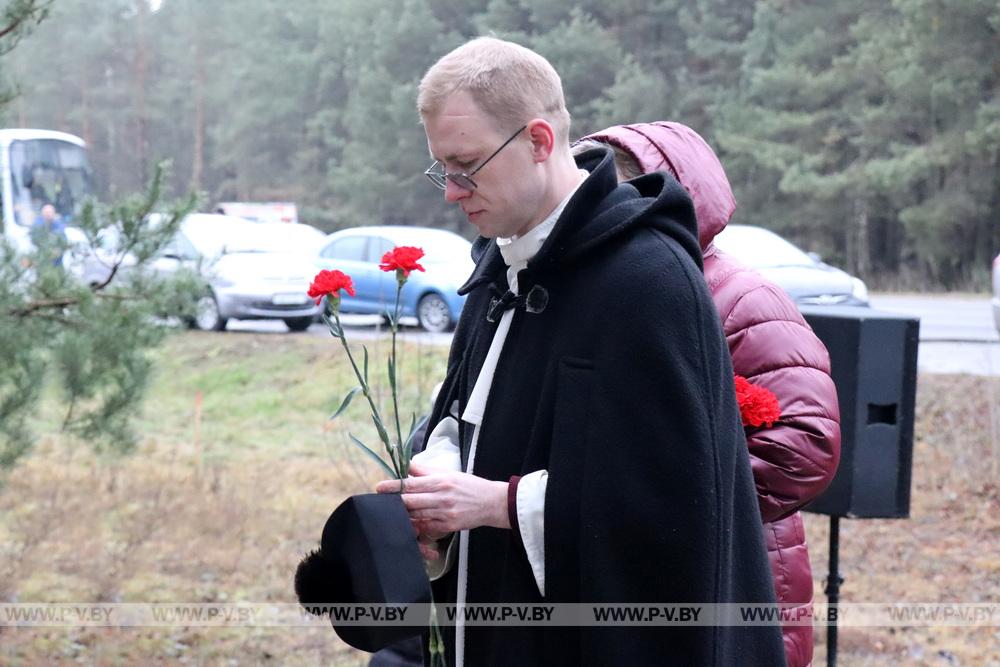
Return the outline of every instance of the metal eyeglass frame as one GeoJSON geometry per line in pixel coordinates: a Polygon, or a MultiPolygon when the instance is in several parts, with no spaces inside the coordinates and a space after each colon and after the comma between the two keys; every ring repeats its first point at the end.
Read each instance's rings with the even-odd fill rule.
{"type": "Polygon", "coordinates": [[[437,167],[442,167],[441,162],[436,159],[424,173],[433,184],[440,189],[445,190],[449,179],[461,188],[468,190],[475,190],[478,186],[472,177],[484,167],[522,132],[527,128],[527,124],[519,129],[492,154],[481,163],[470,173],[461,172],[451,173],[443,171],[435,171],[437,167]]]}

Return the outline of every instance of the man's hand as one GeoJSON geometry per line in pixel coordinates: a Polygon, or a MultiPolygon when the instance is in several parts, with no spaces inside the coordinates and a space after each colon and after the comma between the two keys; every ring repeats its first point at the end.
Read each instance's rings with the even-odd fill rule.
{"type": "MultiPolygon", "coordinates": [[[[437,552],[428,544],[454,532],[484,526],[510,529],[507,508],[508,483],[487,480],[471,474],[443,470],[436,468],[411,465],[409,477],[404,481],[402,498],[417,531],[425,558],[435,559],[437,552]]],[[[400,480],[387,480],[376,484],[377,493],[394,493],[400,490],[400,480]]]]}

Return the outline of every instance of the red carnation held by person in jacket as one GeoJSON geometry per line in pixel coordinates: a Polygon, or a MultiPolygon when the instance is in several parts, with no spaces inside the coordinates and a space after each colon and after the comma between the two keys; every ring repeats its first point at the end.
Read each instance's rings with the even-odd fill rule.
{"type": "Polygon", "coordinates": [[[774,393],[765,388],[752,384],[745,378],[739,375],[735,375],[735,389],[743,426],[759,427],[765,425],[770,428],[780,417],[780,409],[778,401],[774,393]]]}

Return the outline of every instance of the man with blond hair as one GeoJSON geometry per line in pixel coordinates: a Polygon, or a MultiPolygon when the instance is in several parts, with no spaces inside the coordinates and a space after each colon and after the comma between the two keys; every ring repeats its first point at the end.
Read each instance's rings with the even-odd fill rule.
{"type": "MultiPolygon", "coordinates": [[[[466,609],[477,604],[663,605],[774,602],[727,347],[701,272],[701,256],[691,199],[675,180],[660,172],[619,186],[610,152],[599,149],[573,158],[568,143],[569,119],[558,74],[543,57],[517,44],[481,37],[448,53],[429,70],[419,86],[418,107],[434,162],[425,174],[480,232],[473,251],[477,267],[460,292],[469,295],[451,349],[446,379],[435,406],[425,451],[414,458],[409,479],[379,483],[378,492],[401,492],[434,580],[435,599],[466,609]]],[[[778,626],[754,627],[709,623],[667,627],[598,624],[579,617],[570,625],[481,626],[465,623],[460,610],[455,627],[444,627],[447,663],[457,665],[781,665],[783,656],[778,626]]]]}

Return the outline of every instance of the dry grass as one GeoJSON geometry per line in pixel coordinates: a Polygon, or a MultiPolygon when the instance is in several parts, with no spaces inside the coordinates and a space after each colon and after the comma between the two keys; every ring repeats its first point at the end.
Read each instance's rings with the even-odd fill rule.
{"type": "MultiPolygon", "coordinates": [[[[45,434],[32,454],[10,471],[0,490],[0,602],[295,602],[291,577],[300,558],[317,544],[326,517],[348,494],[368,492],[380,477],[376,467],[348,444],[347,430],[374,444],[373,429],[360,400],[333,425],[325,420],[355,383],[338,342],[322,336],[214,335],[189,333],[171,339],[159,356],[158,373],[141,423],[145,437],[137,452],[121,460],[103,458],[52,429],[60,417],[53,401],[45,405],[37,423],[45,434]],[[195,427],[195,396],[202,393],[201,423],[195,427]]],[[[0,629],[0,665],[136,665],[153,663],[204,665],[363,665],[368,657],[339,642],[329,625],[317,621],[315,628],[27,629],[0,629]]],[[[406,384],[402,403],[413,411],[426,411],[431,386],[444,372],[446,349],[406,345],[401,351],[401,373],[406,384]]],[[[372,378],[383,369],[386,343],[371,344],[372,378]]]]}
{"type": "MultiPolygon", "coordinates": [[[[291,577],[300,556],[314,546],[327,514],[349,493],[365,490],[371,480],[358,479],[351,467],[309,458],[281,461],[257,456],[235,463],[212,465],[199,477],[193,462],[139,454],[114,466],[97,466],[69,460],[54,449],[49,456],[39,453],[19,468],[2,495],[5,554],[3,576],[4,598],[21,601],[94,602],[294,602],[291,577]]],[[[169,663],[215,665],[264,663],[274,657],[274,664],[358,664],[353,652],[337,641],[329,627],[318,623],[316,629],[290,628],[242,630],[195,628],[124,630],[82,629],[78,631],[17,629],[5,631],[0,665],[44,665],[59,664],[134,665],[160,660],[169,663]]]]}
{"type": "MultiPolygon", "coordinates": [[[[840,593],[841,602],[926,602],[996,603],[1000,597],[1000,490],[1000,378],[924,375],[919,378],[910,518],[905,520],[842,520],[840,524],[840,571],[845,580],[840,593]]],[[[838,665],[863,667],[903,665],[1000,667],[1000,628],[912,627],[908,628],[841,628],[838,640],[838,665]]],[[[806,520],[817,600],[823,600],[828,554],[829,525],[825,516],[807,515],[806,520]]],[[[815,665],[826,664],[825,628],[816,628],[815,665]]]]}
{"type": "MultiPolygon", "coordinates": [[[[41,602],[293,602],[291,575],[303,553],[314,546],[327,514],[347,495],[368,490],[380,474],[346,445],[345,427],[368,435],[361,404],[344,424],[323,430],[324,418],[351,383],[334,340],[304,336],[212,336],[192,334],[173,339],[162,353],[161,372],[142,426],[146,435],[138,453],[119,461],[105,460],[54,432],[47,433],[34,452],[11,472],[0,492],[0,601],[41,602]],[[199,388],[204,394],[200,449],[193,444],[193,395],[199,388]]],[[[844,601],[996,601],[1000,577],[997,469],[1000,379],[924,375],[920,381],[912,515],[907,521],[843,521],[841,544],[844,601]]],[[[365,665],[368,657],[343,645],[320,621],[312,628],[3,629],[0,635],[0,665],[365,665]]],[[[840,638],[840,665],[997,665],[997,630],[844,628],[840,638]]],[[[443,369],[444,349],[407,349],[407,383],[416,384],[418,360],[426,391],[443,369]]],[[[826,521],[811,515],[807,519],[819,599],[826,570],[826,521]]],[[[817,632],[817,665],[824,664],[823,632],[817,632]]]]}

